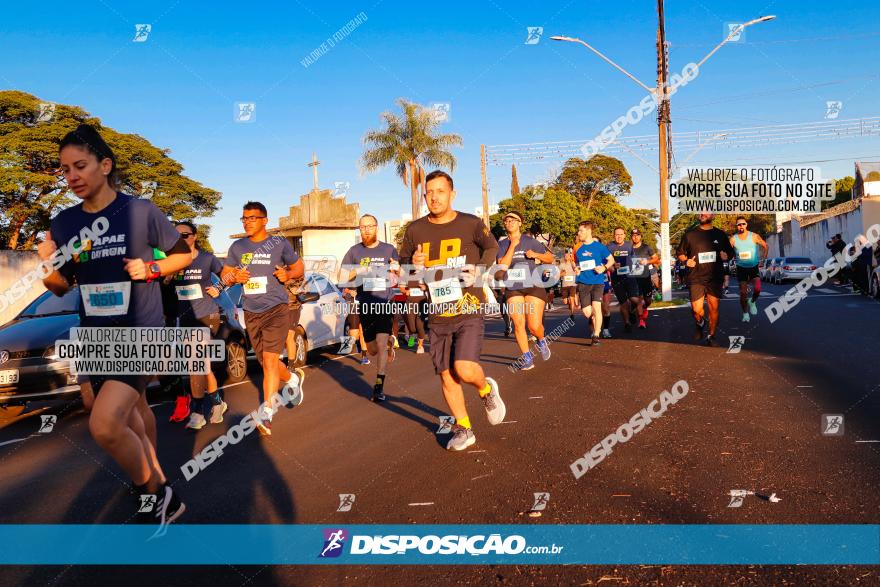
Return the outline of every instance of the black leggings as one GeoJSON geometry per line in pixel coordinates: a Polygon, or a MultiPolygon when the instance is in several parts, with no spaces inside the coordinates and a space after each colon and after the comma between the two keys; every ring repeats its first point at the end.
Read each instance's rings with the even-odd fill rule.
{"type": "MultiPolygon", "coordinates": [[[[406,326],[410,335],[416,333],[419,340],[425,340],[425,333],[424,322],[421,316],[421,312],[417,312],[407,311],[405,315],[406,326]]],[[[421,309],[424,302],[424,296],[417,297],[407,297],[407,308],[412,308],[412,304],[418,304],[420,309],[421,309]]]]}

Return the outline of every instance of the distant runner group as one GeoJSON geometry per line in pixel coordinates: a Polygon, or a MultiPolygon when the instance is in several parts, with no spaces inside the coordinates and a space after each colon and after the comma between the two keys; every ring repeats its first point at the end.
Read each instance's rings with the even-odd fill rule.
{"type": "MultiPolygon", "coordinates": [[[[646,327],[660,255],[642,240],[641,231],[616,228],[610,243],[597,240],[592,221],[580,222],[574,242],[558,262],[547,246],[524,230],[524,216],[513,210],[502,217],[506,236],[498,241],[479,217],[452,209],[455,194],[452,176],[439,170],[425,177],[425,198],[429,214],[408,224],[399,247],[377,240],[377,217],[366,213],[359,221],[361,241],[346,252],[338,280],[352,309],[346,317],[349,339],[339,351],[349,354],[359,344],[362,364],[377,363],[371,400],[385,402],[385,382],[398,349],[397,324],[404,317],[410,346],[422,355],[426,345],[454,424],[447,448],[461,452],[476,442],[463,389],[475,390],[490,425],[502,424],[507,414],[497,381],[485,374],[481,362],[485,315],[500,308],[507,335],[514,334],[521,370],[533,370],[537,356],[548,362],[552,355],[544,328],[544,310],[553,310],[553,289],[556,285],[571,316],[579,310],[587,320],[588,346],[611,337],[611,296],[616,298],[625,331],[646,327]]],[[[65,137],[60,148],[61,168],[69,187],[83,202],[57,214],[38,249],[43,261],[56,257],[61,242],[75,254],[43,280],[47,289],[60,296],[76,286],[80,287],[80,327],[206,327],[216,337],[221,321],[217,299],[225,289],[240,283],[247,337],[262,368],[261,405],[251,416],[261,435],[269,436],[278,400],[289,409],[302,404],[304,372],[295,368],[293,334],[299,320],[304,264],[287,239],[267,234],[268,212],[260,202],[245,203],[241,218],[246,236],[233,242],[224,261],[197,247],[198,227],[187,221],[172,224],[152,202],[116,191],[116,157],[97,131],[84,123],[65,137]],[[105,216],[110,225],[105,237],[82,241],[80,230],[105,216]],[[177,309],[171,316],[164,315],[160,285],[173,289],[177,309]]],[[[139,521],[166,526],[184,513],[185,506],[167,480],[158,460],[155,417],[144,399],[147,384],[157,373],[105,375],[81,379],[92,438],[126,471],[135,494],[155,496],[156,508],[137,513],[139,521]]],[[[756,269],[768,246],[738,218],[736,234],[729,237],[712,225],[712,214],[702,214],[699,225],[683,236],[676,257],[687,266],[696,338],[703,339],[708,307],[708,345],[717,346],[715,339],[725,260],[736,258],[744,322],[755,314],[760,285],[756,269]]],[[[227,407],[213,374],[189,376],[190,394],[182,394],[171,417],[194,429],[222,422],[227,407]]]]}

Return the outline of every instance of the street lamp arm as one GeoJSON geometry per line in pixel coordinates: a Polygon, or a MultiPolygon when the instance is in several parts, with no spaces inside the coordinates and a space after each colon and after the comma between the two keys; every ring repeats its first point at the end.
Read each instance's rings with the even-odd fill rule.
{"type": "Polygon", "coordinates": [[[577,38],[574,38],[562,36],[552,36],[551,40],[574,42],[582,44],[608,63],[620,71],[650,93],[654,94],[656,89],[647,86],[627,71],[587,43],[577,38]]]}
{"type": "Polygon", "coordinates": [[[777,18],[773,15],[766,16],[763,16],[743,24],[739,27],[730,32],[730,34],[701,60],[697,64],[697,70],[716,52],[733,37],[741,32],[746,28],[754,24],[771,20],[777,18]]]}

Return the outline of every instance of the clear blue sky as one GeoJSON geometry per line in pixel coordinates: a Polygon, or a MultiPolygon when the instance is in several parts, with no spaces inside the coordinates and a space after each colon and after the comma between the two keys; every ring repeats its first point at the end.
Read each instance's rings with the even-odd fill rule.
{"type": "MultiPolygon", "coordinates": [[[[385,221],[409,210],[408,193],[391,170],[361,177],[357,165],[363,133],[379,125],[379,114],[402,96],[421,103],[451,102],[451,121],[445,128],[464,137],[455,174],[459,208],[469,211],[480,204],[479,145],[589,139],[643,97],[643,90],[579,45],[549,41],[551,34],[578,36],[593,44],[651,86],[655,75],[655,1],[611,2],[590,0],[533,2],[478,0],[425,5],[391,1],[322,3],[301,1],[233,3],[104,0],[78,5],[50,0],[34,5],[18,2],[5,7],[0,30],[0,87],[25,91],[46,100],[80,105],[119,131],[139,133],[158,146],[170,148],[189,176],[223,193],[222,207],[213,219],[212,245],[219,251],[228,247],[228,234],[239,231],[240,204],[252,198],[268,204],[273,225],[311,186],[310,153],[319,153],[321,187],[332,187],[334,181],[351,181],[349,198],[385,221]],[[307,68],[299,62],[360,11],[368,20],[307,68]],[[257,102],[256,124],[233,123],[233,102],[257,102]],[[153,30],[145,43],[132,43],[136,23],[150,23],[153,30]],[[544,26],[544,36],[538,44],[525,45],[527,26],[544,26]]],[[[745,43],[725,45],[705,66],[700,76],[672,99],[673,131],[705,130],[824,120],[826,100],[843,101],[840,119],[879,115],[880,4],[863,2],[719,1],[667,2],[667,28],[672,72],[700,58],[719,41],[726,22],[741,22],[769,13],[778,19],[748,28],[745,43]]],[[[880,159],[880,141],[872,138],[791,145],[769,149],[705,150],[693,163],[727,164],[829,160],[818,164],[826,176],[852,175],[854,159],[880,159]]],[[[623,158],[636,181],[626,205],[657,208],[656,173],[630,156],[623,158]]],[[[491,199],[496,202],[509,194],[510,168],[490,167],[491,199]]],[[[548,177],[550,165],[518,165],[521,186],[548,177]]],[[[624,131],[625,136],[651,134],[657,129],[651,118],[624,131]]]]}

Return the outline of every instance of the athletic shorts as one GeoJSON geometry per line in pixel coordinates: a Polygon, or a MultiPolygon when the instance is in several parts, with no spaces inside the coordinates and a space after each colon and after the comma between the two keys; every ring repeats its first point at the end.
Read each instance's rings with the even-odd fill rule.
{"type": "Polygon", "coordinates": [[[391,334],[394,321],[394,316],[386,313],[367,313],[360,315],[360,323],[363,334],[364,341],[368,343],[376,340],[376,335],[381,333],[384,334],[391,334]]]}
{"type": "Polygon", "coordinates": [[[627,286],[630,298],[643,296],[646,297],[650,297],[653,291],[653,285],[649,276],[644,278],[631,278],[627,280],[628,282],[627,286]]]}
{"type": "Polygon", "coordinates": [[[289,329],[294,330],[298,325],[300,320],[302,307],[299,305],[295,308],[289,307],[289,329]]]}
{"type": "Polygon", "coordinates": [[[262,354],[265,352],[279,354],[285,349],[288,331],[290,330],[290,311],[287,303],[282,303],[262,313],[254,313],[245,311],[246,330],[251,342],[252,347],[258,361],[262,364],[262,354]]]}
{"type": "Polygon", "coordinates": [[[575,286],[565,286],[561,288],[562,296],[565,297],[571,297],[575,296],[577,291],[575,286]]]}
{"type": "Polygon", "coordinates": [[[709,282],[711,283],[690,284],[689,286],[690,298],[692,301],[706,296],[711,296],[717,298],[722,298],[722,282],[709,282]]]}
{"type": "Polygon", "coordinates": [[[185,316],[179,318],[179,323],[180,327],[209,327],[212,338],[216,336],[220,326],[220,317],[219,313],[210,314],[201,318],[195,318],[191,313],[185,316]]]}
{"type": "Polygon", "coordinates": [[[506,290],[505,299],[509,300],[513,297],[520,297],[529,296],[534,297],[546,302],[548,298],[547,291],[543,288],[535,287],[526,288],[517,290],[506,290]]]}
{"type": "Polygon", "coordinates": [[[429,332],[429,348],[436,374],[449,370],[455,361],[464,361],[479,362],[481,353],[484,333],[484,321],[482,316],[465,318],[452,322],[432,323],[429,332]]]}
{"type": "Polygon", "coordinates": [[[601,302],[604,294],[604,284],[597,284],[593,285],[583,284],[577,284],[577,290],[581,308],[586,308],[590,306],[592,302],[601,302]]]}
{"type": "Polygon", "coordinates": [[[630,297],[629,279],[622,279],[611,284],[616,298],[619,304],[626,303],[630,297]]]}
{"type": "Polygon", "coordinates": [[[737,264],[736,271],[736,277],[739,282],[746,282],[752,279],[759,278],[759,270],[758,266],[750,267],[742,267],[737,264]]]}

